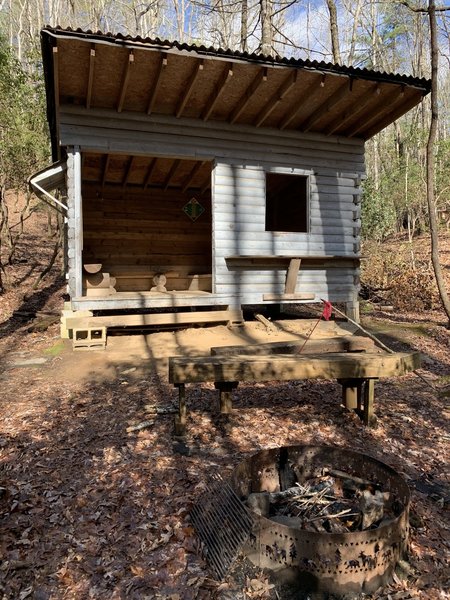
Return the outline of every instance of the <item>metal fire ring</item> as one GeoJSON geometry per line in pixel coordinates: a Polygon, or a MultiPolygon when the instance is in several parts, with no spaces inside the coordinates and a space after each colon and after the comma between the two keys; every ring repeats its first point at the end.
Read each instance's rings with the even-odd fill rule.
{"type": "Polygon", "coordinates": [[[290,527],[253,513],[255,525],[245,551],[249,559],[259,567],[270,570],[283,581],[299,584],[306,591],[319,591],[337,594],[360,593],[371,593],[390,582],[397,562],[408,550],[409,525],[408,521],[410,497],[408,486],[401,476],[385,464],[367,455],[335,447],[309,446],[289,446],[264,450],[252,456],[239,465],[233,474],[230,483],[239,498],[243,500],[251,493],[280,491],[280,462],[288,460],[294,471],[300,484],[315,476],[323,468],[338,469],[354,476],[371,481],[390,493],[391,502],[395,502],[395,517],[385,524],[371,530],[342,533],[330,533],[314,532],[290,527]]]}

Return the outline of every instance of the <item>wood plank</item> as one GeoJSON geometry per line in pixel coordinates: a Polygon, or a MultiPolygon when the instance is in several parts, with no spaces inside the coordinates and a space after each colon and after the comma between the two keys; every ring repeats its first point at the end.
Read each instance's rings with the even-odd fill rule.
{"type": "Polygon", "coordinates": [[[334,119],[334,125],[330,125],[328,135],[333,135],[338,130],[346,125],[350,121],[363,112],[367,105],[375,99],[381,92],[381,85],[377,82],[365,94],[363,98],[358,99],[357,103],[352,104],[346,107],[344,111],[338,117],[334,119]]]}
{"type": "Polygon", "coordinates": [[[134,63],[134,55],[133,50],[130,50],[128,57],[127,63],[126,63],[122,79],[120,96],[117,108],[117,112],[121,112],[123,108],[124,103],[127,91],[131,69],[134,63]]]}
{"type": "Polygon", "coordinates": [[[287,273],[285,286],[285,290],[284,295],[295,295],[295,291],[297,283],[298,275],[301,263],[301,259],[297,257],[295,258],[291,258],[288,268],[287,273]]]}
{"type": "Polygon", "coordinates": [[[242,310],[219,310],[157,314],[129,315],[116,315],[96,317],[77,318],[67,317],[66,322],[66,327],[68,330],[77,328],[102,326],[110,328],[113,327],[138,327],[160,325],[173,325],[235,321],[243,320],[242,310]]]}
{"type": "Polygon", "coordinates": [[[283,293],[279,294],[273,293],[263,294],[263,301],[301,301],[314,300],[317,296],[313,293],[283,293]]]}
{"type": "Polygon", "coordinates": [[[295,354],[301,350],[301,354],[340,353],[349,351],[354,352],[366,352],[379,353],[383,351],[376,348],[374,341],[369,338],[358,335],[340,336],[321,339],[311,339],[306,342],[306,337],[298,341],[273,342],[269,343],[212,347],[210,351],[212,356],[254,355],[295,354]]]}
{"type": "Polygon", "coordinates": [[[86,94],[86,108],[89,109],[91,103],[93,83],[94,79],[95,59],[96,54],[95,43],[91,45],[89,59],[89,71],[87,87],[86,94]]]}
{"type": "Polygon", "coordinates": [[[181,99],[176,109],[175,114],[176,118],[181,117],[184,109],[191,95],[199,75],[204,68],[204,59],[196,61],[196,62],[194,67],[189,78],[184,87],[184,94],[181,99]]]}
{"type": "Polygon", "coordinates": [[[153,80],[154,82],[153,87],[151,91],[150,96],[147,107],[147,115],[150,115],[152,113],[157,94],[159,90],[161,83],[163,72],[168,63],[167,53],[161,53],[160,61],[158,67],[157,73],[153,80]]]}
{"type": "Polygon", "coordinates": [[[219,382],[234,381],[245,382],[297,380],[306,379],[331,379],[376,378],[399,376],[416,369],[420,367],[420,353],[377,354],[373,353],[336,353],[323,355],[278,355],[267,358],[256,356],[236,357],[213,357],[205,356],[194,358],[170,357],[169,362],[169,379],[171,383],[219,382]]]}
{"type": "Polygon", "coordinates": [[[318,89],[318,84],[316,80],[313,80],[311,84],[305,88],[302,94],[300,94],[296,101],[295,106],[292,111],[285,116],[280,122],[278,126],[279,130],[284,130],[297,116],[303,108],[303,104],[305,100],[311,96],[318,89]]]}
{"type": "MultiPolygon", "coordinates": [[[[368,114],[363,114],[362,116],[352,127],[345,131],[344,135],[351,137],[356,136],[360,130],[380,119],[379,111],[369,111],[368,114]]],[[[397,85],[384,96],[384,99],[386,110],[401,97],[404,95],[404,87],[401,85],[397,85]]]]}

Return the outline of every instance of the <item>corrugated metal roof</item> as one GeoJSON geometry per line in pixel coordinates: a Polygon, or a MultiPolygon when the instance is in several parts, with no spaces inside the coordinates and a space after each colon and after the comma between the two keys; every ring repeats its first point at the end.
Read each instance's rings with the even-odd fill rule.
{"type": "Polygon", "coordinates": [[[251,53],[202,45],[190,44],[156,38],[125,35],[119,33],[115,34],[98,31],[56,27],[44,27],[43,32],[60,36],[65,34],[69,36],[83,37],[87,39],[127,45],[132,44],[151,47],[161,50],[169,50],[173,49],[184,52],[207,56],[233,59],[272,65],[288,66],[305,69],[310,69],[352,76],[377,81],[396,82],[422,88],[428,93],[431,89],[431,80],[424,78],[419,78],[404,74],[389,73],[370,69],[336,64],[329,62],[313,60],[282,57],[278,55],[274,57],[255,53],[251,53]]]}
{"type": "Polygon", "coordinates": [[[92,111],[99,110],[139,114],[145,119],[153,114],[174,119],[185,118],[235,125],[249,126],[368,139],[417,105],[430,90],[431,82],[426,79],[338,65],[325,62],[266,56],[165,40],[135,37],[125,35],[48,27],[43,30],[41,37],[47,96],[47,112],[55,161],[60,156],[58,126],[60,111],[69,106],[73,109],[92,111]]]}

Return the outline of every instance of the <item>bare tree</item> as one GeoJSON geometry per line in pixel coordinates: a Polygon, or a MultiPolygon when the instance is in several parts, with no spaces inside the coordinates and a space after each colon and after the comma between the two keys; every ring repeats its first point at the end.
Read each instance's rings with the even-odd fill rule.
{"type": "Polygon", "coordinates": [[[339,42],[339,34],[338,25],[336,4],[334,0],[326,0],[329,13],[330,17],[330,27],[331,41],[333,60],[334,63],[339,64],[341,60],[339,42]]]}

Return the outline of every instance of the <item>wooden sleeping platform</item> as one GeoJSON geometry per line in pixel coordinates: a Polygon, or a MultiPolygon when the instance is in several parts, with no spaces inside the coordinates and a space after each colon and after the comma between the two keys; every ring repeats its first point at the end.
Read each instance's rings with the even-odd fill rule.
{"type": "Polygon", "coordinates": [[[175,433],[182,436],[186,430],[187,412],[185,387],[187,383],[213,382],[219,391],[220,412],[227,414],[232,411],[232,392],[240,382],[284,381],[314,379],[336,379],[342,385],[343,399],[346,407],[357,412],[363,420],[364,424],[370,426],[374,420],[374,384],[377,379],[404,375],[420,367],[420,353],[386,353],[376,348],[371,340],[362,336],[349,336],[340,338],[308,341],[307,348],[298,353],[303,343],[284,343],[212,348],[212,356],[186,357],[170,357],[169,362],[169,381],[179,390],[179,412],[175,420],[175,433]]]}

